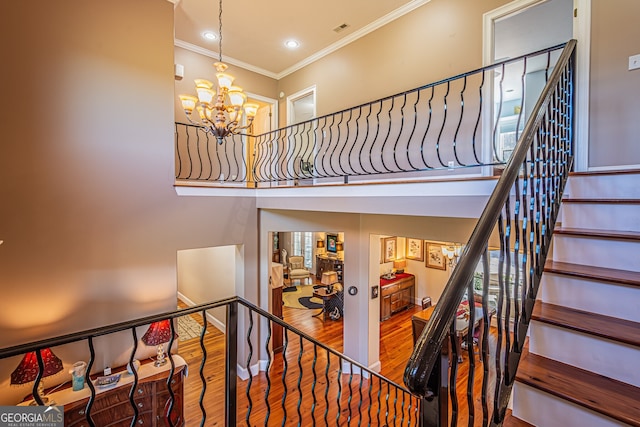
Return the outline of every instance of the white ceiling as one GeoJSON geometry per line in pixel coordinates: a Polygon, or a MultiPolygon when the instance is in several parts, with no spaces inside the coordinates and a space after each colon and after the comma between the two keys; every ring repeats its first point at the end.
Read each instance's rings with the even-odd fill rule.
{"type": "MultiPolygon", "coordinates": [[[[223,39],[223,61],[275,78],[280,78],[428,2],[429,0],[278,0],[228,0],[223,3],[222,27],[223,39]],[[290,39],[296,39],[301,45],[296,49],[290,50],[283,44],[290,39]],[[333,29],[347,23],[347,28],[337,33],[333,29]]],[[[219,24],[218,18],[219,0],[171,0],[175,5],[175,37],[176,45],[218,58],[218,40],[210,41],[204,39],[202,35],[205,31],[212,31],[217,35],[219,24]]]]}

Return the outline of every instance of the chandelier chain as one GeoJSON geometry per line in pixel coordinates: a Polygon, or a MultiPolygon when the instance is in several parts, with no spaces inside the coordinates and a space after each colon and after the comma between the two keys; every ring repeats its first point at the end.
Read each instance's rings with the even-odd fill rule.
{"type": "Polygon", "coordinates": [[[219,62],[222,62],[222,0],[220,0],[219,3],[219,62]]]}
{"type": "Polygon", "coordinates": [[[219,61],[213,64],[217,72],[216,75],[218,86],[217,94],[213,88],[215,84],[205,79],[195,79],[197,97],[190,95],[179,95],[187,119],[208,133],[216,137],[218,144],[222,144],[227,136],[240,134],[242,130],[250,128],[260,106],[256,103],[247,103],[247,96],[240,87],[232,85],[235,79],[232,75],[224,73],[228,66],[222,62],[222,44],[223,40],[222,27],[223,0],[219,0],[219,61]],[[191,117],[195,110],[200,118],[194,121],[191,117]],[[227,97],[231,104],[227,104],[227,97]]]}

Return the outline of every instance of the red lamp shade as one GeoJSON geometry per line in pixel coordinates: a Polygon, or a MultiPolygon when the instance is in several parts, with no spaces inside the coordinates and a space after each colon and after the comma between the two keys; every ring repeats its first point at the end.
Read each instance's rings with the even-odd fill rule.
{"type": "MultiPolygon", "coordinates": [[[[39,370],[36,351],[25,354],[21,362],[11,375],[11,384],[15,385],[24,384],[30,382],[35,381],[39,370]]],[[[40,350],[44,365],[44,370],[43,377],[51,376],[59,372],[63,369],[62,361],[48,348],[40,350]]]]}
{"type": "Polygon", "coordinates": [[[171,337],[171,331],[170,322],[169,318],[164,320],[152,323],[149,328],[145,333],[142,338],[142,342],[149,346],[160,345],[169,342],[171,337]]]}

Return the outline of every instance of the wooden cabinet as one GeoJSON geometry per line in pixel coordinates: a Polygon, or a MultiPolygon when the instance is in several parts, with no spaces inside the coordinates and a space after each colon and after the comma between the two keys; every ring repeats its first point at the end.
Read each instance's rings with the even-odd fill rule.
{"type": "MultiPolygon", "coordinates": [[[[170,362],[160,367],[155,367],[151,361],[142,364],[138,371],[138,382],[133,393],[134,403],[138,412],[138,417],[135,425],[155,427],[170,425],[168,417],[174,426],[179,427],[184,426],[183,405],[183,377],[186,367],[186,363],[183,358],[178,355],[171,355],[174,361],[175,369],[170,382],[171,389],[174,394],[173,405],[170,412],[171,397],[167,384],[167,380],[171,367],[170,362]]],[[[106,388],[95,387],[95,397],[91,410],[91,416],[96,426],[123,427],[131,427],[134,413],[129,397],[134,380],[134,376],[128,373],[123,366],[112,371],[121,375],[119,382],[106,388]]],[[[80,391],[73,391],[70,382],[47,395],[60,406],[64,406],[64,426],[69,427],[89,427],[85,409],[92,392],[86,384],[80,391]]],[[[20,405],[29,405],[33,399],[23,401],[20,405]]],[[[94,385],[97,375],[92,375],[94,385]]]]}
{"type": "Polygon", "coordinates": [[[321,280],[323,272],[328,271],[336,271],[338,278],[338,282],[344,284],[344,278],[343,274],[344,266],[343,261],[338,259],[325,256],[318,255],[316,258],[316,279],[321,280]]]}
{"type": "Polygon", "coordinates": [[[380,279],[380,320],[383,321],[388,319],[393,314],[408,307],[413,304],[415,289],[415,276],[407,273],[397,275],[395,279],[380,279]]]}
{"type": "MultiPolygon", "coordinates": [[[[168,370],[140,379],[134,392],[134,402],[138,410],[138,419],[136,425],[153,427],[169,425],[166,419],[170,416],[174,426],[184,426],[183,407],[183,366],[177,367],[171,381],[171,388],[174,394],[173,408],[169,416],[170,394],[167,385],[168,370]]],[[[131,383],[123,383],[97,394],[91,410],[92,418],[97,426],[123,427],[131,425],[134,413],[129,400],[129,395],[131,388],[131,383]]],[[[89,427],[85,414],[88,397],[64,405],[64,425],[68,427],[89,427]]]]}

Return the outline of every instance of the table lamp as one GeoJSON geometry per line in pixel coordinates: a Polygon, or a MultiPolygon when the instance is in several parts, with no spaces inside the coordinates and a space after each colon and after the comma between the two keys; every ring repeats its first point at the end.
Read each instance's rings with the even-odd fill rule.
{"type": "Polygon", "coordinates": [[[337,242],[336,245],[336,250],[338,254],[338,259],[341,260],[343,259],[344,243],[342,242],[337,242]]]}
{"type": "MultiPolygon", "coordinates": [[[[171,337],[171,327],[169,318],[164,320],[152,323],[149,328],[142,337],[142,342],[150,346],[157,345],[157,356],[154,365],[155,367],[163,366],[167,361],[165,357],[164,344],[170,341],[171,337]]],[[[176,333],[174,337],[178,337],[176,333]]]]}
{"type": "Polygon", "coordinates": [[[323,255],[324,253],[325,244],[324,240],[317,240],[316,246],[318,255],[323,255]]]}
{"type": "Polygon", "coordinates": [[[321,280],[321,283],[327,287],[329,293],[333,291],[333,287],[332,285],[338,281],[337,272],[333,271],[326,271],[328,272],[323,272],[321,280]]]}
{"type": "MultiPolygon", "coordinates": [[[[38,359],[35,351],[25,354],[22,360],[15,370],[11,373],[11,385],[18,385],[28,383],[36,380],[39,372],[38,359]]],[[[63,368],[62,361],[48,348],[40,350],[44,368],[42,378],[50,376],[60,372],[63,368]]],[[[54,401],[44,396],[44,382],[41,378],[37,391],[40,398],[45,405],[55,405],[54,401]]],[[[30,405],[38,405],[35,401],[30,405]]]]}
{"type": "Polygon", "coordinates": [[[396,273],[404,273],[404,269],[406,266],[406,260],[404,259],[397,259],[399,260],[394,260],[393,265],[396,273]]]}

